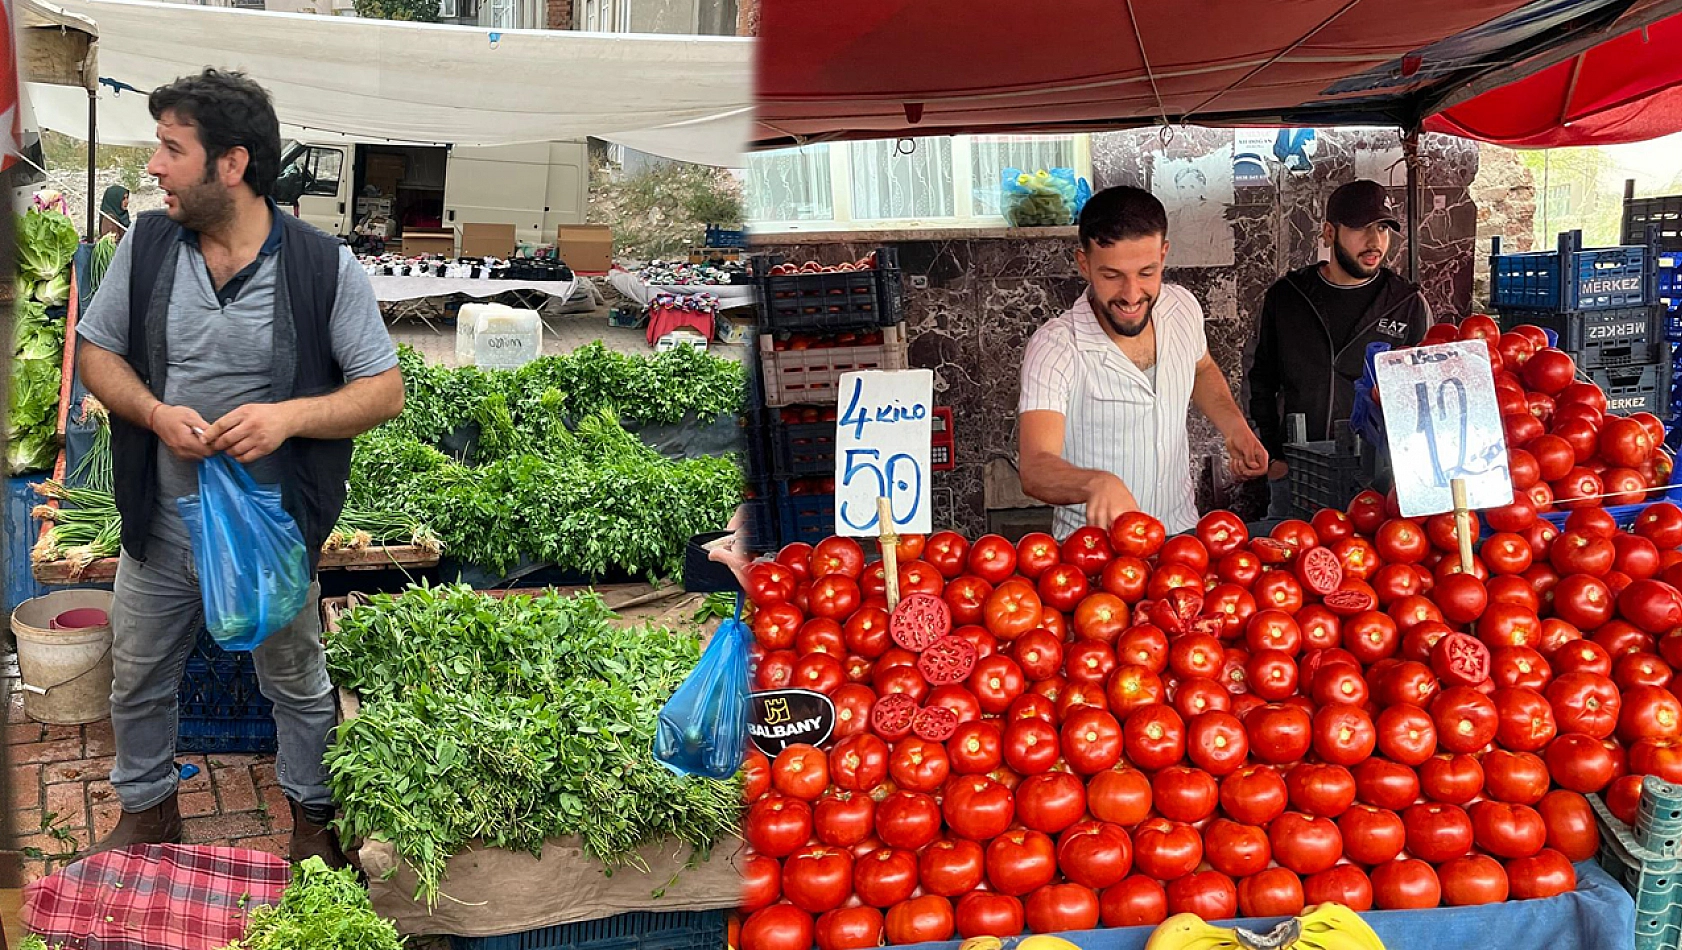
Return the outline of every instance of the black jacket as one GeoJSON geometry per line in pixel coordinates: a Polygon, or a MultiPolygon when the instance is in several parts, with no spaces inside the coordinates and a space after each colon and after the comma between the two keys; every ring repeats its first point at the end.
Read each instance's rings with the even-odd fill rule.
{"type": "Polygon", "coordinates": [[[1348,344],[1337,348],[1328,324],[1311,301],[1311,282],[1321,281],[1316,264],[1287,273],[1267,291],[1255,334],[1247,348],[1244,385],[1249,413],[1271,458],[1281,458],[1287,416],[1301,412],[1306,418],[1309,441],[1332,440],[1334,422],[1350,418],[1354,400],[1354,382],[1363,375],[1366,349],[1370,343],[1381,342],[1396,346],[1419,344],[1433,321],[1419,288],[1388,269],[1381,269],[1375,279],[1383,282],[1376,299],[1348,344]]]}
{"type": "MultiPolygon", "coordinates": [[[[290,215],[275,210],[283,226],[276,302],[273,401],[325,394],[344,385],[343,373],[332,356],[330,322],[338,284],[340,241],[290,215]]],[[[182,229],[161,212],[139,214],[127,240],[134,242],[129,298],[129,334],[126,361],[157,398],[164,399],[167,371],[165,329],[182,229]]],[[[352,450],[352,441],[293,438],[276,450],[283,460],[282,505],[300,527],[313,573],[323,545],[344,508],[352,450]]],[[[144,559],[158,488],[156,473],[157,437],[149,430],[113,416],[111,420],[115,499],[122,521],[122,547],[133,558],[144,559]]]]}

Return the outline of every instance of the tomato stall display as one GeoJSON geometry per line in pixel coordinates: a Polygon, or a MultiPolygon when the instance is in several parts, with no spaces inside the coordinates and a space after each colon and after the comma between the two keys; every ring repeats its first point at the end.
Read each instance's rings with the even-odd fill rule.
{"type": "Polygon", "coordinates": [[[756,688],[806,684],[835,700],[839,726],[823,749],[795,745],[749,766],[744,834],[751,850],[742,950],[812,946],[828,949],[1159,923],[1177,914],[1290,916],[1329,900],[1362,910],[1452,906],[1548,897],[1576,887],[1570,864],[1593,856],[1599,837],[1586,794],[1603,793],[1616,812],[1633,810],[1634,775],[1682,781],[1682,554],[1682,507],[1654,501],[1624,530],[1600,506],[1614,470],[1637,497],[1669,481],[1670,465],[1645,418],[1607,415],[1603,393],[1573,379],[1569,358],[1521,329],[1489,340],[1513,446],[1514,503],[1474,515],[1491,529],[1462,573],[1451,516],[1402,519],[1393,499],[1367,491],[1348,506],[1253,537],[1230,512],[1207,515],[1192,534],[1170,538],[1155,519],[1139,512],[1065,539],[940,536],[900,546],[902,604],[888,611],[880,562],[867,563],[851,540],[790,549],[750,571],[756,688]],[[1559,529],[1539,516],[1562,506],[1571,514],[1559,529]]]}

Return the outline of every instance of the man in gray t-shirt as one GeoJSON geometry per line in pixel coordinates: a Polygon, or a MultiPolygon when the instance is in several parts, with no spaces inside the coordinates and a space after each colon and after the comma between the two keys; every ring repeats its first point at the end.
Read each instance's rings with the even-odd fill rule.
{"type": "MultiPolygon", "coordinates": [[[[339,444],[401,412],[403,389],[395,352],[367,278],[348,249],[339,246],[331,311],[298,293],[300,270],[288,268],[288,255],[334,254],[330,239],[291,220],[267,197],[279,171],[279,126],[266,92],[243,76],[207,70],[154,91],[149,101],[161,144],[147,167],[165,191],[169,222],[143,217],[115,254],[101,288],[77,326],[79,371],[86,386],[122,423],[156,444],[151,503],[137,506],[148,528],[126,545],[119,564],[112,609],[114,682],[111,703],[117,755],[110,779],[124,810],[115,830],[90,851],[182,840],[174,761],[178,685],[203,623],[203,608],[188,533],[175,500],[198,491],[197,464],[221,452],[243,464],[259,484],[298,484],[321,473],[303,471],[305,451],[279,451],[296,439],[339,444]],[[294,334],[316,333],[325,324],[336,389],[309,397],[276,399],[277,366],[301,363],[301,339],[275,329],[282,318],[294,334]],[[134,280],[169,287],[167,305],[155,304],[143,316],[147,343],[136,342],[131,302],[134,280]],[[136,273],[142,245],[164,262],[156,275],[136,273]],[[156,392],[148,380],[161,374],[163,383],[156,392]]],[[[319,585],[314,585],[300,615],[253,650],[261,690],[274,704],[278,751],[277,777],[291,805],[292,860],[318,855],[335,867],[345,863],[329,825],[335,814],[323,759],[336,713],[320,640],[319,585]]],[[[116,467],[121,497],[125,475],[146,470],[119,450],[116,467]]]]}

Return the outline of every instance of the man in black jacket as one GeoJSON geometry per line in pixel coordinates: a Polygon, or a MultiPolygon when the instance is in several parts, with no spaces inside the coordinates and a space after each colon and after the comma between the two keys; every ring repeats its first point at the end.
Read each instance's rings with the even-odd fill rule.
{"type": "Polygon", "coordinates": [[[1330,260],[1289,272],[1269,289],[1247,355],[1245,381],[1250,416],[1270,457],[1271,518],[1290,518],[1283,447],[1286,417],[1301,412],[1306,418],[1309,441],[1331,440],[1335,421],[1349,419],[1354,405],[1354,383],[1363,375],[1366,348],[1375,341],[1395,347],[1417,345],[1432,323],[1430,310],[1417,286],[1383,266],[1393,233],[1401,230],[1390,198],[1383,186],[1371,180],[1357,180],[1337,188],[1328,201],[1322,240],[1331,250],[1330,260]]]}
{"type": "MultiPolygon", "coordinates": [[[[242,464],[259,484],[276,485],[314,560],[344,505],[353,437],[400,413],[404,391],[395,351],[365,273],[341,243],[280,210],[269,197],[279,169],[279,123],[266,91],[241,75],[207,70],[154,90],[149,96],[160,145],[147,167],[165,193],[167,210],[142,214],[118,249],[100,289],[77,327],[79,371],[89,391],[111,410],[115,498],[122,520],[122,553],[114,584],[111,711],[116,753],[110,781],[124,810],[115,829],[90,851],[182,840],[174,763],[178,688],[204,619],[188,528],[175,500],[197,492],[197,462],[219,452],[242,464]]],[[[276,777],[291,807],[293,862],[317,855],[334,866],[345,862],[330,827],[335,812],[323,759],[336,712],[321,643],[318,584],[313,583],[303,611],[252,651],[261,692],[274,703],[278,751],[276,777]]]]}

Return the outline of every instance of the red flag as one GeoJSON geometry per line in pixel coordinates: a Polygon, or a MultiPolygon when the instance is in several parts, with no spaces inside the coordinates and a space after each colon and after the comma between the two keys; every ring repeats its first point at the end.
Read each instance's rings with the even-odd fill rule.
{"type": "Polygon", "coordinates": [[[17,47],[14,37],[12,0],[0,0],[0,171],[8,168],[18,161],[22,151],[22,140],[19,73],[17,47]]]}

